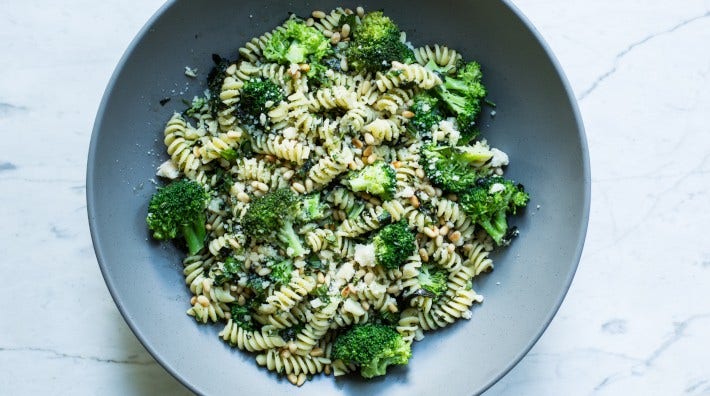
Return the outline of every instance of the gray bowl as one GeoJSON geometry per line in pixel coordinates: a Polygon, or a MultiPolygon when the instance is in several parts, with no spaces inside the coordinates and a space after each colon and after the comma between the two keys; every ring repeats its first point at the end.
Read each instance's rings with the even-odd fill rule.
{"type": "Polygon", "coordinates": [[[203,394],[382,394],[406,395],[425,394],[467,395],[482,392],[511,369],[536,342],[554,315],[568,290],[582,251],[588,217],[590,193],[589,159],[581,119],[561,69],[540,37],[520,13],[506,1],[361,1],[367,10],[383,8],[406,32],[415,45],[445,43],[482,64],[491,99],[497,103],[497,116],[485,118],[483,132],[491,144],[506,151],[512,160],[506,175],[524,183],[533,198],[527,210],[514,220],[522,234],[510,247],[494,255],[495,271],[477,279],[473,287],[485,296],[486,302],[473,308],[473,318],[427,336],[422,342],[415,343],[410,365],[392,370],[385,378],[366,381],[353,377],[335,379],[320,375],[300,388],[256,365],[251,356],[229,347],[216,336],[220,326],[199,325],[185,314],[190,296],[181,271],[182,253],[170,244],[157,244],[149,238],[145,223],[147,204],[152,192],[155,166],[167,158],[162,141],[162,127],[174,110],[183,110],[179,99],[201,94],[213,52],[233,59],[240,44],[282,22],[291,11],[304,16],[314,9],[329,10],[340,4],[331,2],[192,0],[168,2],[143,28],[121,59],[107,88],[95,122],[88,159],[87,182],[88,215],[96,254],[106,283],[121,313],[139,340],[167,370],[190,389],[203,394]],[[199,68],[199,80],[189,80],[182,72],[185,65],[199,68]],[[163,106],[159,103],[164,97],[172,100],[163,106]]]}

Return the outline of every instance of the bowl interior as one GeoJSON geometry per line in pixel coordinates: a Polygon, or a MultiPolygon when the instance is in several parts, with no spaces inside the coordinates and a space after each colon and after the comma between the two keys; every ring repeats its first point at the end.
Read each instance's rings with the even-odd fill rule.
{"type": "Polygon", "coordinates": [[[106,91],[94,127],[88,165],[87,186],[89,217],[96,253],[107,284],[124,317],[143,344],[175,376],[194,391],[209,394],[238,391],[247,394],[275,394],[280,391],[298,394],[381,392],[397,395],[428,394],[469,394],[481,392],[509,370],[525,354],[547,326],[566,293],[579,260],[586,229],[589,204],[589,172],[585,139],[577,109],[556,63],[529,25],[506,2],[485,0],[440,2],[366,1],[345,6],[363,5],[367,10],[382,9],[404,29],[415,46],[440,43],[461,51],[466,59],[481,62],[490,99],[497,104],[495,117],[484,116],[483,136],[494,146],[506,151],[512,160],[506,175],[525,184],[532,198],[528,209],[514,220],[522,235],[507,249],[494,255],[495,271],[476,280],[473,287],[487,299],[473,309],[473,318],[432,334],[414,345],[410,366],[392,370],[386,377],[367,382],[352,377],[335,379],[319,376],[299,389],[254,364],[252,356],[229,347],[216,336],[221,326],[198,325],[184,313],[189,306],[189,292],[184,283],[181,262],[183,254],[170,244],[156,244],[149,236],[144,223],[148,200],[154,191],[155,167],[167,158],[162,141],[163,126],[174,110],[182,110],[181,98],[189,99],[205,90],[204,79],[212,65],[211,54],[235,58],[239,47],[247,40],[275,27],[292,12],[305,16],[315,9],[329,10],[341,4],[330,2],[192,0],[170,2],[157,13],[127,50],[106,91]],[[185,65],[198,69],[198,79],[188,79],[183,73],[185,65]],[[163,107],[161,99],[171,98],[163,107]]]}

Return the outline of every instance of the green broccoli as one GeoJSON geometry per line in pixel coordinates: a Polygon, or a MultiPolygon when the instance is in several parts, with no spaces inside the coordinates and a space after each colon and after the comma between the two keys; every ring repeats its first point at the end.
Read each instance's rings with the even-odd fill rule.
{"type": "Polygon", "coordinates": [[[319,32],[316,28],[307,26],[304,22],[295,20],[289,20],[285,25],[285,29],[276,31],[266,43],[262,54],[269,60],[284,64],[299,64],[308,61],[317,62],[331,50],[329,39],[319,32]]]}
{"type": "Polygon", "coordinates": [[[305,223],[323,219],[326,215],[327,205],[322,203],[320,197],[320,193],[315,193],[304,196],[301,200],[301,209],[298,220],[305,222],[305,223]]]}
{"type": "MultiPolygon", "coordinates": [[[[476,138],[479,132],[477,128],[477,118],[481,110],[481,103],[484,99],[487,93],[486,89],[482,83],[482,74],[480,66],[477,62],[471,62],[465,64],[458,68],[454,76],[443,76],[443,84],[436,87],[435,91],[444,103],[449,111],[456,117],[457,125],[458,129],[461,133],[461,142],[465,144],[476,138]]],[[[431,61],[426,67],[436,70],[436,68],[431,61]]]]}
{"type": "Polygon", "coordinates": [[[409,110],[415,114],[407,124],[407,129],[412,135],[422,137],[428,136],[445,117],[439,107],[439,101],[436,97],[432,96],[427,93],[420,93],[413,98],[413,103],[409,110]]]}
{"type": "Polygon", "coordinates": [[[346,51],[347,64],[357,71],[365,71],[372,72],[388,70],[391,66],[392,61],[398,61],[404,63],[411,63],[414,59],[413,51],[400,41],[400,30],[394,22],[380,11],[368,13],[363,19],[361,24],[355,26],[352,32],[352,40],[346,51]]]}
{"type": "Polygon", "coordinates": [[[331,302],[331,298],[329,292],[329,287],[328,285],[324,283],[314,290],[314,293],[322,302],[325,306],[331,302]]]}
{"type": "Polygon", "coordinates": [[[397,269],[414,251],[416,247],[414,234],[410,232],[407,223],[403,220],[390,224],[382,228],[373,238],[373,242],[375,249],[375,258],[377,263],[387,269],[397,269]]]}
{"type": "Polygon", "coordinates": [[[517,209],[526,206],[529,200],[529,194],[525,192],[522,185],[501,177],[496,176],[480,179],[472,189],[461,196],[460,201],[461,206],[465,213],[469,215],[473,221],[484,229],[498,245],[508,244],[513,237],[517,235],[517,231],[515,227],[509,230],[507,219],[508,214],[516,214],[517,209]]]}
{"type": "Polygon", "coordinates": [[[234,323],[239,327],[245,330],[250,331],[255,331],[255,326],[253,321],[248,306],[241,306],[235,303],[231,305],[231,316],[234,323]]]}
{"type": "Polygon", "coordinates": [[[179,180],[159,189],[151,198],[146,219],[149,229],[153,231],[153,238],[160,240],[174,239],[180,234],[186,243],[190,255],[194,255],[203,248],[206,235],[205,223],[206,219],[204,212],[209,195],[198,183],[186,180],[179,180]]]}
{"type": "Polygon", "coordinates": [[[283,92],[279,86],[270,80],[266,79],[256,78],[248,81],[244,84],[240,97],[239,108],[240,113],[243,117],[254,121],[259,119],[260,114],[265,113],[273,106],[281,102],[284,98],[283,92]]]}
{"type": "Polygon", "coordinates": [[[435,298],[441,297],[447,289],[447,279],[448,275],[445,269],[435,267],[425,263],[420,268],[418,279],[421,289],[414,292],[420,295],[435,298]]]}
{"type": "Polygon", "coordinates": [[[290,282],[293,270],[294,270],[293,263],[291,260],[283,260],[279,261],[270,263],[266,266],[272,270],[268,275],[268,277],[271,281],[277,285],[285,285],[290,282]]]}
{"type": "Polygon", "coordinates": [[[289,257],[295,257],[303,255],[306,251],[293,227],[294,221],[299,212],[299,199],[290,189],[280,189],[255,199],[251,203],[241,222],[245,235],[260,240],[265,240],[271,237],[275,237],[281,242],[289,257]]]}
{"type": "Polygon", "coordinates": [[[356,325],[336,338],[333,348],[333,359],[340,359],[349,364],[354,364],[360,366],[360,372],[363,377],[368,378],[384,375],[388,366],[393,365],[406,365],[411,355],[411,347],[396,330],[391,327],[382,324],[366,323],[367,324],[356,325]]]}
{"type": "Polygon", "coordinates": [[[396,174],[394,168],[389,164],[383,161],[378,161],[356,172],[352,172],[342,183],[355,192],[366,192],[370,194],[376,195],[386,201],[393,199],[396,189],[396,174]]]}
{"type": "Polygon", "coordinates": [[[481,164],[491,159],[493,154],[486,146],[479,144],[472,146],[438,146],[433,143],[422,145],[420,162],[427,176],[433,184],[449,192],[460,193],[467,191],[475,185],[480,176],[476,169],[473,165],[481,164]]]}

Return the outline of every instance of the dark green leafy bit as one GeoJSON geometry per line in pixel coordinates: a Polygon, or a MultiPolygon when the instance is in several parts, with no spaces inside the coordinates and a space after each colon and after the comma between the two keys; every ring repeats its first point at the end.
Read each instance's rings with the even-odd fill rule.
{"type": "Polygon", "coordinates": [[[149,205],[148,214],[146,219],[149,229],[153,231],[153,238],[160,240],[175,239],[179,234],[187,244],[189,254],[194,255],[203,247],[206,234],[205,224],[206,220],[204,211],[209,197],[205,190],[196,182],[185,180],[179,180],[159,189],[152,197],[149,205]]]}
{"type": "Polygon", "coordinates": [[[242,263],[232,256],[230,256],[225,259],[223,266],[222,274],[220,274],[215,276],[215,284],[219,286],[227,282],[236,280],[238,272],[242,270],[242,263]]]}
{"type": "Polygon", "coordinates": [[[295,340],[297,335],[302,332],[305,327],[305,323],[296,323],[298,324],[279,330],[279,334],[286,342],[295,340]]]}
{"type": "Polygon", "coordinates": [[[340,359],[349,364],[355,364],[359,366],[361,375],[366,378],[384,375],[388,366],[393,365],[406,365],[411,355],[411,348],[393,328],[382,324],[366,323],[368,324],[356,325],[336,339],[333,348],[333,358],[340,359]]]}
{"type": "Polygon", "coordinates": [[[331,300],[330,297],[329,292],[329,288],[327,284],[322,284],[317,288],[315,289],[315,293],[314,293],[323,303],[325,305],[329,304],[331,300]]]}
{"type": "Polygon", "coordinates": [[[233,322],[239,327],[245,330],[250,331],[255,331],[255,326],[248,308],[247,306],[241,306],[235,303],[231,305],[231,314],[233,322]]]}
{"type": "Polygon", "coordinates": [[[353,172],[342,182],[354,192],[365,192],[378,196],[384,200],[391,200],[394,196],[396,189],[396,174],[394,168],[389,164],[383,161],[378,161],[365,167],[359,171],[353,172]]]}
{"type": "Polygon", "coordinates": [[[415,237],[413,233],[409,230],[406,222],[402,220],[399,222],[390,224],[384,227],[377,233],[373,239],[373,243],[375,248],[375,256],[377,264],[381,265],[387,269],[396,269],[405,262],[406,258],[412,254],[416,248],[415,237]]]}
{"type": "Polygon", "coordinates": [[[476,185],[476,183],[480,176],[473,165],[480,165],[491,159],[493,154],[490,150],[481,145],[469,146],[438,146],[433,143],[429,143],[422,146],[420,161],[428,178],[432,181],[433,184],[449,192],[460,193],[467,191],[476,185]]]}
{"type": "Polygon", "coordinates": [[[244,85],[240,97],[239,108],[240,114],[246,118],[258,121],[260,114],[267,113],[268,109],[279,103],[283,100],[284,96],[283,92],[280,87],[270,80],[266,79],[257,78],[247,81],[244,85]]]}
{"type": "Polygon", "coordinates": [[[217,113],[223,105],[219,97],[226,73],[226,69],[228,68],[230,63],[228,59],[222,57],[216,54],[212,54],[212,59],[215,65],[208,74],[207,80],[209,96],[209,100],[208,103],[210,111],[215,118],[217,113]]]}
{"type": "Polygon", "coordinates": [[[306,26],[304,22],[296,20],[289,20],[285,25],[285,29],[276,31],[266,43],[263,53],[266,58],[273,61],[284,64],[299,64],[308,61],[317,62],[324,56],[329,53],[331,47],[328,38],[313,27],[306,26]]]}
{"type": "Polygon", "coordinates": [[[526,206],[529,200],[529,196],[521,184],[516,184],[512,181],[498,176],[480,179],[475,187],[461,196],[460,203],[464,212],[470,216],[473,221],[484,229],[498,245],[507,245],[517,233],[517,228],[508,229],[507,215],[515,215],[518,209],[526,206]]]}
{"type": "Polygon", "coordinates": [[[413,51],[400,41],[400,30],[394,22],[380,11],[368,13],[364,18],[361,24],[355,26],[352,32],[352,41],[346,53],[348,63],[354,70],[372,72],[389,70],[393,61],[404,63],[411,63],[414,59],[413,51]]]}

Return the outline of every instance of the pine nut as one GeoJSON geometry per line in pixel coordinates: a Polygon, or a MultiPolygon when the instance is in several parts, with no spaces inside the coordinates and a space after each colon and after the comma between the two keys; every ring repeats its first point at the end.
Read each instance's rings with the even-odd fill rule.
{"type": "Polygon", "coordinates": [[[326,15],[325,12],[318,10],[314,11],[313,10],[312,15],[313,17],[319,19],[325,18],[326,15]]]}
{"type": "Polygon", "coordinates": [[[455,249],[455,245],[451,244],[450,243],[447,247],[447,249],[449,252],[450,253],[454,253],[455,249]]]}
{"type": "Polygon", "coordinates": [[[196,296],[192,296],[192,298],[190,300],[190,304],[194,306],[196,302],[197,297],[196,296]]]}
{"type": "Polygon", "coordinates": [[[459,231],[454,231],[448,237],[451,242],[455,243],[459,241],[462,235],[461,234],[459,231]]]}
{"type": "Polygon", "coordinates": [[[335,32],[331,37],[330,42],[334,45],[338,44],[340,42],[341,36],[339,32],[335,32]]]}
{"type": "Polygon", "coordinates": [[[317,281],[319,284],[323,284],[325,281],[325,277],[322,272],[319,272],[317,276],[317,281]]]}
{"type": "Polygon", "coordinates": [[[288,349],[282,350],[280,354],[283,359],[287,359],[292,356],[291,355],[290,351],[288,349]]]}
{"type": "Polygon", "coordinates": [[[329,364],[327,365],[325,365],[324,370],[325,375],[330,375],[331,369],[329,364]]]}
{"type": "Polygon", "coordinates": [[[305,188],[303,184],[296,182],[292,184],[293,189],[300,193],[304,193],[305,192],[305,188]]]}
{"type": "Polygon", "coordinates": [[[367,157],[367,160],[368,164],[373,164],[377,159],[377,155],[374,153],[367,157]]]}
{"type": "Polygon", "coordinates": [[[292,373],[290,374],[288,374],[287,378],[292,384],[296,385],[298,380],[298,378],[296,374],[292,373]]]}
{"type": "Polygon", "coordinates": [[[356,12],[359,17],[363,18],[365,13],[363,7],[359,6],[356,8],[356,12]]]}
{"type": "Polygon", "coordinates": [[[250,198],[249,195],[244,192],[239,192],[237,195],[237,199],[241,202],[246,203],[250,202],[250,198]]]}
{"type": "Polygon", "coordinates": [[[323,33],[323,35],[329,38],[332,37],[333,33],[333,32],[329,30],[325,30],[321,33],[323,33]]]}
{"type": "Polygon", "coordinates": [[[210,293],[209,292],[211,288],[211,281],[209,278],[205,278],[202,282],[203,290],[208,293],[210,293]]]}
{"type": "Polygon", "coordinates": [[[301,386],[304,384],[307,377],[305,373],[301,373],[300,375],[299,373],[298,379],[296,385],[300,387],[301,386]]]}
{"type": "Polygon", "coordinates": [[[413,118],[415,114],[412,112],[408,110],[406,110],[402,112],[402,116],[406,118],[413,118]]]}
{"type": "Polygon", "coordinates": [[[313,26],[315,22],[313,18],[308,18],[306,21],[306,25],[310,27],[311,26],[313,26]]]}
{"type": "Polygon", "coordinates": [[[436,246],[440,246],[443,245],[443,236],[441,235],[437,235],[435,241],[436,246]]]}
{"type": "Polygon", "coordinates": [[[291,353],[295,353],[297,350],[298,349],[296,343],[292,341],[289,341],[288,345],[288,349],[291,353]]]}
{"type": "Polygon", "coordinates": [[[430,227],[428,228],[424,228],[423,232],[430,238],[434,239],[435,238],[438,236],[438,230],[434,227],[430,227]]]}
{"type": "Polygon", "coordinates": [[[410,198],[410,202],[413,207],[415,208],[419,208],[420,204],[419,200],[416,195],[412,195],[410,198]]]}
{"type": "Polygon", "coordinates": [[[449,231],[449,227],[445,225],[439,229],[439,234],[443,236],[443,235],[447,235],[449,231]]]}
{"type": "Polygon", "coordinates": [[[317,347],[312,350],[311,349],[310,355],[314,357],[322,356],[324,352],[320,347],[317,347]]]}
{"type": "Polygon", "coordinates": [[[419,250],[419,254],[423,262],[428,262],[429,258],[427,251],[424,248],[420,248],[419,250]]]}
{"type": "Polygon", "coordinates": [[[349,36],[351,28],[349,24],[345,24],[342,26],[341,33],[342,37],[345,38],[349,36]]]}
{"type": "Polygon", "coordinates": [[[256,188],[262,191],[263,192],[268,192],[269,188],[265,183],[261,182],[257,182],[256,188]]]}
{"type": "Polygon", "coordinates": [[[291,179],[293,176],[295,172],[293,170],[289,170],[285,172],[284,172],[282,176],[283,179],[287,181],[291,179]]]}
{"type": "Polygon", "coordinates": [[[374,281],[375,277],[375,276],[373,273],[369,272],[364,275],[364,282],[368,285],[369,285],[374,281]]]}
{"type": "Polygon", "coordinates": [[[361,302],[361,306],[365,311],[369,310],[370,306],[370,305],[367,301],[363,301],[361,302]]]}
{"type": "Polygon", "coordinates": [[[352,141],[353,146],[355,146],[357,148],[362,148],[363,146],[363,142],[356,138],[353,138],[352,141]]]}
{"type": "Polygon", "coordinates": [[[373,147],[371,146],[369,146],[363,150],[362,156],[366,158],[367,157],[369,157],[372,153],[373,147]]]}
{"type": "Polygon", "coordinates": [[[425,176],[424,172],[421,168],[417,168],[415,171],[415,174],[418,178],[423,179],[425,176]]]}
{"type": "Polygon", "coordinates": [[[310,71],[310,64],[306,63],[300,65],[300,70],[307,73],[308,72],[310,71]]]}
{"type": "Polygon", "coordinates": [[[228,320],[231,319],[231,313],[229,311],[225,311],[224,314],[224,318],[228,320]]]}
{"type": "Polygon", "coordinates": [[[373,135],[369,133],[367,133],[364,135],[365,143],[369,145],[374,145],[375,141],[375,139],[373,135]]]}
{"type": "Polygon", "coordinates": [[[392,166],[396,169],[400,168],[402,165],[403,164],[399,161],[394,161],[393,163],[392,161],[392,166]]]}
{"type": "Polygon", "coordinates": [[[197,302],[204,307],[206,307],[210,305],[210,301],[209,300],[206,296],[202,295],[201,295],[197,297],[197,302]]]}

